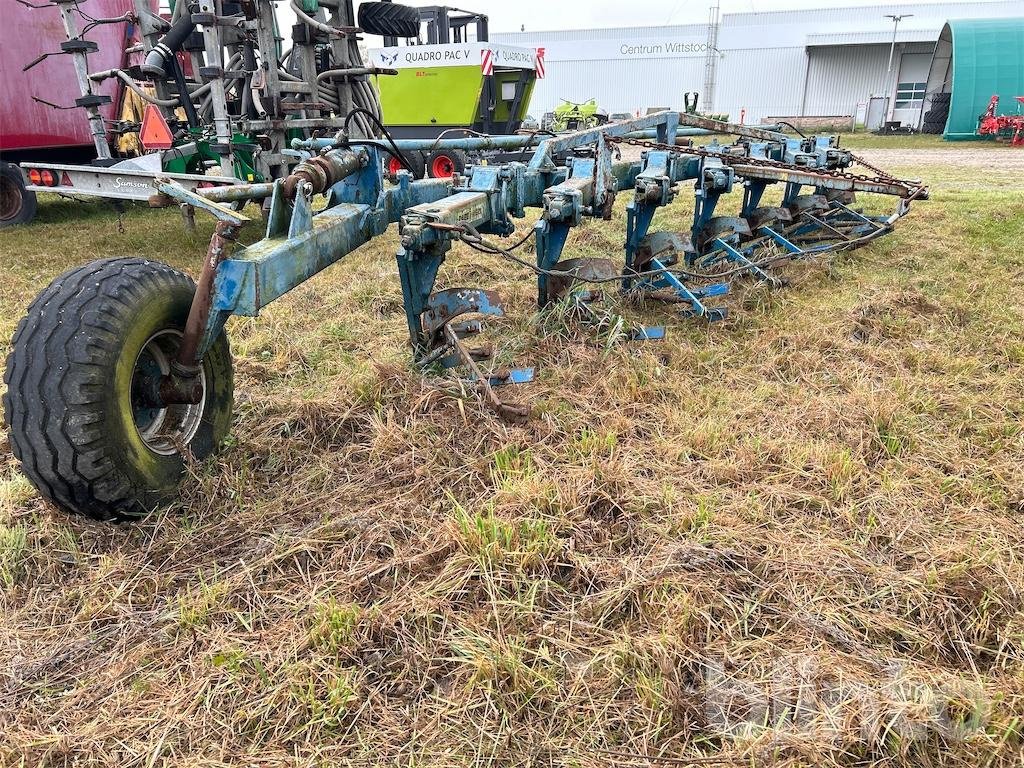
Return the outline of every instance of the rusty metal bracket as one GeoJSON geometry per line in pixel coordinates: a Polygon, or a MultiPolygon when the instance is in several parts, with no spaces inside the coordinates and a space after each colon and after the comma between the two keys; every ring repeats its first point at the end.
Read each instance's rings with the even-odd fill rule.
{"type": "Polygon", "coordinates": [[[486,404],[501,418],[514,423],[525,423],[529,420],[530,411],[529,407],[507,403],[498,398],[493,389],[499,383],[524,383],[533,379],[533,371],[516,376],[511,373],[497,379],[483,374],[472,354],[463,344],[457,333],[451,326],[446,324],[443,329],[446,340],[461,361],[473,374],[473,381],[478,385],[486,404]]]}

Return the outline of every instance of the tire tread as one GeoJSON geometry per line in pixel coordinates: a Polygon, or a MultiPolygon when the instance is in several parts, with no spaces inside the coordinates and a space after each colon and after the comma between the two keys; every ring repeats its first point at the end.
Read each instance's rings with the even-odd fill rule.
{"type": "Polygon", "coordinates": [[[420,30],[419,9],[397,3],[385,2],[362,2],[358,10],[358,26],[368,34],[404,38],[416,37],[420,30]]]}
{"type": "Polygon", "coordinates": [[[146,288],[163,291],[177,286],[194,291],[194,283],[188,276],[162,264],[138,258],[100,259],[60,275],[33,301],[14,334],[4,377],[8,389],[3,397],[4,414],[10,433],[12,450],[27,477],[42,494],[61,507],[99,520],[121,520],[145,514],[139,502],[140,493],[103,451],[103,435],[93,418],[102,399],[103,385],[95,380],[103,374],[98,359],[117,350],[116,328],[123,327],[132,307],[121,299],[122,291],[143,296],[146,288]],[[85,336],[90,342],[77,348],[74,343],[85,336]]]}

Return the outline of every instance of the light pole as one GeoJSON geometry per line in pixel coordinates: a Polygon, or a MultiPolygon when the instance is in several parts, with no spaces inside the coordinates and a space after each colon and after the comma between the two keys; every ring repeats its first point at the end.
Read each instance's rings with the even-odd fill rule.
{"type": "Polygon", "coordinates": [[[893,79],[892,73],[895,47],[899,23],[904,19],[912,17],[914,14],[908,14],[898,15],[888,14],[884,17],[892,20],[894,25],[887,71],[886,82],[886,101],[887,105],[886,109],[887,115],[886,119],[890,119],[895,109],[895,102],[891,100],[894,92],[898,93],[898,88],[893,79]]]}
{"type": "Polygon", "coordinates": [[[902,15],[887,15],[884,17],[890,19],[894,22],[894,27],[887,72],[891,75],[894,56],[894,52],[896,41],[898,26],[903,19],[912,17],[915,14],[904,14],[902,15]]]}

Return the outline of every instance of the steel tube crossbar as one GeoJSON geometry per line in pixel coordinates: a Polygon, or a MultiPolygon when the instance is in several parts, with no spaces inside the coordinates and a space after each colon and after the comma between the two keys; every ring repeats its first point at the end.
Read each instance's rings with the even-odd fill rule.
{"type": "MultiPolygon", "coordinates": [[[[529,134],[501,135],[481,137],[476,136],[430,139],[394,139],[394,145],[402,151],[460,150],[467,151],[512,150],[538,146],[544,142],[557,138],[545,133],[538,132],[529,134]]],[[[320,151],[338,146],[338,140],[331,138],[316,138],[307,140],[297,139],[292,141],[291,145],[294,150],[320,151]]],[[[676,133],[676,137],[696,137],[712,135],[713,131],[697,128],[679,128],[676,133]]],[[[624,138],[635,139],[657,139],[657,132],[653,129],[635,131],[625,134],[624,138]]],[[[387,151],[390,147],[390,142],[382,139],[361,141],[387,151]]]]}

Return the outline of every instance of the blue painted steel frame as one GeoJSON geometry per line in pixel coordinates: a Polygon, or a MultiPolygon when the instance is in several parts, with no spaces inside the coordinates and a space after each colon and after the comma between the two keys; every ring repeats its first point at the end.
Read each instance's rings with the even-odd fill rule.
{"type": "Polygon", "coordinates": [[[399,222],[402,212],[413,206],[446,198],[452,191],[452,180],[434,180],[412,183],[410,177],[403,175],[397,186],[386,189],[381,164],[375,148],[366,148],[370,160],[361,171],[331,187],[328,197],[328,208],[313,216],[310,196],[301,188],[293,201],[286,200],[282,180],[275,181],[265,239],[239,250],[219,265],[214,284],[212,310],[199,347],[200,357],[206,352],[230,315],[256,316],[260,309],[362,245],[385,232],[389,225],[399,222]]]}
{"type": "MultiPolygon", "coordinates": [[[[843,161],[843,154],[826,139],[749,142],[747,156],[803,165],[808,173],[764,169],[752,163],[739,172],[732,166],[743,161],[715,142],[703,149],[720,152],[721,158],[687,154],[684,146],[675,151],[651,150],[638,162],[614,162],[610,138],[653,134],[659,143],[674,146],[680,132],[680,114],[666,112],[541,141],[528,163],[472,166],[456,188],[452,180],[414,181],[403,171],[396,187],[386,187],[378,145],[360,146],[367,156],[362,169],[330,187],[326,210],[313,215],[311,195],[300,183],[295,199],[287,199],[282,180],[275,183],[265,239],[242,249],[220,264],[215,277],[212,311],[200,345],[200,355],[206,351],[231,314],[250,315],[400,221],[402,244],[397,256],[411,340],[420,357],[428,351],[423,324],[437,272],[457,232],[471,226],[474,231],[510,235],[515,229],[511,218],[524,216],[526,207],[541,207],[545,213],[535,226],[537,265],[546,271],[557,267],[570,229],[587,216],[608,216],[616,193],[631,188],[635,195],[627,206],[625,264],[630,271],[657,209],[673,201],[679,181],[696,180],[693,231],[694,252],[685,254],[689,264],[705,251],[701,243],[721,195],[729,192],[740,174],[745,181],[743,216],[750,216],[768,184],[787,183],[786,203],[794,201],[805,184],[832,186],[832,180],[814,177],[814,171],[843,161]],[[555,158],[585,146],[596,146],[595,159],[573,158],[568,168],[556,165],[555,158]]],[[[719,286],[693,291],[656,259],[651,263],[664,274],[638,282],[643,289],[673,288],[695,314],[714,315],[700,300],[723,292],[719,286]]],[[[442,139],[445,149],[526,148],[536,143],[536,136],[442,139]]],[[[753,268],[745,250],[728,239],[707,238],[709,247],[753,268]]],[[[762,234],[792,253],[807,253],[789,239],[794,235],[765,228],[762,234]]],[[[547,275],[538,276],[538,301],[543,305],[549,300],[547,275]]],[[[864,227],[877,226],[876,221],[863,217],[864,227]]],[[[316,141],[304,143],[310,149],[321,145],[316,141]]],[[[637,281],[624,278],[626,288],[637,281]]]]}

